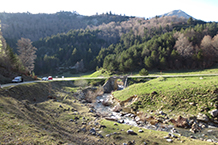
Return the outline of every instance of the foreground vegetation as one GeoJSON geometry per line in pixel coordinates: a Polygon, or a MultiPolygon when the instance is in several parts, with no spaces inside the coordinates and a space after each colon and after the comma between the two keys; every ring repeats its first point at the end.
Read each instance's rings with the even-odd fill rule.
{"type": "Polygon", "coordinates": [[[156,79],[150,80],[144,83],[134,84],[123,90],[119,91],[113,92],[113,95],[117,98],[122,101],[134,95],[138,95],[138,100],[132,106],[144,111],[151,109],[156,110],[158,109],[166,111],[172,110],[171,114],[178,114],[195,115],[200,111],[206,113],[210,110],[215,108],[214,106],[218,104],[217,92],[218,90],[218,76],[207,76],[201,77],[197,77],[180,77],[166,78],[160,77],[156,79]]]}
{"type": "MultiPolygon", "coordinates": [[[[90,112],[88,106],[80,103],[77,99],[74,94],[86,88],[85,86],[91,85],[102,85],[102,80],[88,81],[85,83],[81,80],[76,81],[56,82],[44,82],[20,85],[0,89],[0,120],[1,118],[0,128],[1,132],[0,137],[1,144],[66,144],[70,143],[77,144],[122,144],[135,140],[136,144],[142,144],[145,142],[148,144],[169,144],[164,138],[169,133],[165,132],[154,131],[122,124],[114,125],[114,122],[105,120],[101,118],[96,117],[96,115],[90,112]],[[137,133],[140,128],[145,132],[136,135],[130,135],[125,132],[129,129],[133,130],[137,133]],[[89,131],[93,128],[95,128],[97,132],[103,136],[103,138],[91,135],[89,131]],[[101,128],[100,125],[105,125],[107,128],[101,128]],[[106,137],[107,134],[113,134],[109,137],[106,137]]],[[[181,136],[173,141],[171,144],[212,144],[210,143],[181,136]]],[[[183,86],[184,86],[182,79],[174,80],[164,80],[160,78],[160,79],[148,81],[152,84],[159,81],[160,83],[169,81],[173,85],[176,80],[183,86]]],[[[138,85],[145,85],[149,82],[145,83],[130,86],[126,91],[130,93],[131,88],[138,85]]],[[[193,78],[188,78],[189,81],[199,83],[193,78]]],[[[144,91],[138,91],[138,95],[142,95],[144,91]]],[[[156,90],[161,89],[161,85],[158,85],[156,90]]],[[[115,94],[118,98],[123,99],[116,93],[115,94]]],[[[209,82],[210,78],[203,78],[209,82]]],[[[122,90],[118,93],[124,93],[122,90]]],[[[151,93],[148,89],[146,92],[151,93]]],[[[153,104],[149,107],[156,106],[153,104]]],[[[130,95],[122,95],[126,97],[130,95]]],[[[161,90],[164,90],[163,85],[161,90]]],[[[215,80],[214,83],[218,83],[215,80]]],[[[149,102],[153,103],[153,101],[149,102]]]]}

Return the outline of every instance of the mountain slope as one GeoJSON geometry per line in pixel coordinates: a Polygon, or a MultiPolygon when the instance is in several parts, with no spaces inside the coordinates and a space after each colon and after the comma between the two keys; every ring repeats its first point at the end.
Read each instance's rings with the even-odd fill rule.
{"type": "Polygon", "coordinates": [[[33,41],[36,41],[40,39],[40,38],[44,38],[48,36],[55,35],[59,33],[65,33],[72,29],[72,30],[77,29],[85,29],[88,25],[92,25],[97,26],[102,24],[103,23],[108,24],[106,23],[115,22],[120,22],[128,20],[131,17],[118,15],[109,14],[105,14],[89,16],[85,16],[70,12],[58,12],[54,14],[42,14],[20,13],[0,13],[0,18],[2,26],[2,31],[4,38],[16,39],[20,39],[21,37],[28,38],[33,41]]]}

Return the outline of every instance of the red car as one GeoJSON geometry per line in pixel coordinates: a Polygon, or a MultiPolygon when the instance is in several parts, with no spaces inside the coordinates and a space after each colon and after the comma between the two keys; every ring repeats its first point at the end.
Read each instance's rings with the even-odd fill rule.
{"type": "Polygon", "coordinates": [[[52,80],[53,79],[51,75],[50,77],[49,75],[48,80],[52,80]]]}

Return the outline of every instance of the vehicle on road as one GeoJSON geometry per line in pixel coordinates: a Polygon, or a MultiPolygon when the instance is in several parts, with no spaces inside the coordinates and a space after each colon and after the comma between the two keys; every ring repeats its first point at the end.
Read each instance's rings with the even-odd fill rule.
{"type": "Polygon", "coordinates": [[[14,83],[16,83],[23,82],[23,78],[20,76],[15,77],[12,81],[14,83]]]}
{"type": "Polygon", "coordinates": [[[47,81],[48,79],[48,77],[44,77],[43,76],[42,81],[47,81]]]}
{"type": "Polygon", "coordinates": [[[48,80],[53,80],[52,76],[50,76],[49,75],[48,80]]]}

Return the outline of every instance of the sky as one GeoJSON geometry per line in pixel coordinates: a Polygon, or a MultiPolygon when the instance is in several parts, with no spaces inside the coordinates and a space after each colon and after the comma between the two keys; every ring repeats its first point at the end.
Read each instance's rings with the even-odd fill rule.
{"type": "Polygon", "coordinates": [[[54,13],[62,11],[71,11],[71,12],[75,11],[81,15],[87,15],[85,16],[95,15],[96,13],[100,14],[112,11],[113,14],[120,14],[128,16],[132,16],[150,18],[155,16],[164,14],[174,10],[181,10],[185,12],[194,18],[206,21],[214,21],[218,22],[218,18],[217,14],[218,10],[218,0],[106,0],[108,1],[102,0],[58,0],[60,1],[54,0],[4,0],[1,4],[0,12],[9,12],[13,13],[20,12],[20,13],[25,12],[29,12],[33,14],[42,13],[54,13]]]}

